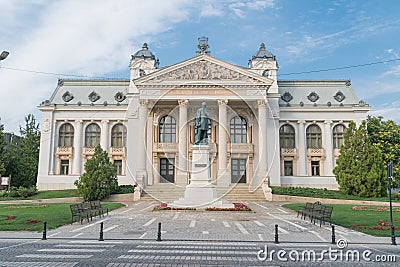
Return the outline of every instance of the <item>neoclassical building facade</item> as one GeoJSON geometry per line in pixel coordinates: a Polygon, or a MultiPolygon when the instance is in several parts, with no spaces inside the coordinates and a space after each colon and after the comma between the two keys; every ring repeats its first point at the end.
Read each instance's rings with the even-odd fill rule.
{"type": "Polygon", "coordinates": [[[191,157],[195,134],[194,121],[196,111],[204,100],[210,113],[208,136],[210,148],[210,174],[217,187],[228,188],[238,184],[247,184],[250,190],[255,190],[265,183],[274,186],[290,186],[323,187],[337,190],[338,185],[332,172],[343,140],[343,134],[350,121],[360,122],[365,119],[369,106],[357,98],[348,80],[322,80],[310,81],[277,79],[278,64],[274,55],[266,49],[263,43],[245,67],[234,65],[211,56],[208,50],[208,39],[199,38],[198,51],[194,57],[167,67],[160,67],[158,60],[146,44],[130,58],[130,80],[59,80],[53,95],[39,106],[42,116],[42,128],[39,169],[37,187],[43,190],[74,188],[73,182],[84,172],[84,164],[93,155],[95,146],[99,145],[108,152],[110,159],[116,166],[120,184],[137,184],[143,189],[155,187],[160,188],[166,184],[188,185],[191,174],[191,157]]]}

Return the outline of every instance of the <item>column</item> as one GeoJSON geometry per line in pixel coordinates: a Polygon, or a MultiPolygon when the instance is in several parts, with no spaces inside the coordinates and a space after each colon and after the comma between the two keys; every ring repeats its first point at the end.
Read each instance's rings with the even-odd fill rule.
{"type": "Polygon", "coordinates": [[[259,145],[258,143],[259,149],[259,160],[258,164],[256,180],[261,181],[265,180],[266,177],[267,179],[267,163],[268,159],[267,154],[267,111],[266,100],[259,100],[257,101],[258,107],[258,113],[259,135],[259,145]]]}
{"type": "Polygon", "coordinates": [[[83,156],[82,158],[82,127],[83,121],[81,120],[76,120],[74,124],[74,142],[73,147],[74,145],[73,151],[72,175],[81,175],[81,169],[83,156]]]}
{"type": "Polygon", "coordinates": [[[102,120],[101,123],[102,127],[101,128],[101,136],[100,141],[102,149],[108,152],[109,145],[108,147],[109,139],[109,121],[107,120],[102,120]]]}
{"type": "Polygon", "coordinates": [[[324,169],[324,173],[321,175],[328,176],[333,176],[333,171],[332,173],[333,167],[333,147],[332,128],[331,129],[332,123],[333,122],[328,120],[324,122],[324,128],[325,126],[324,133],[324,138],[323,138],[325,153],[324,169]]]}
{"type": "Polygon", "coordinates": [[[54,169],[55,161],[56,161],[55,157],[56,143],[57,143],[56,141],[58,138],[58,134],[56,131],[57,127],[56,120],[54,120],[51,133],[51,138],[50,157],[49,175],[53,175],[55,174],[54,169]]]}
{"type": "Polygon", "coordinates": [[[146,172],[146,145],[145,134],[147,118],[148,109],[147,107],[148,101],[146,100],[140,100],[139,113],[139,121],[138,138],[137,142],[139,143],[138,148],[137,154],[138,158],[138,168],[139,176],[144,177],[146,172]]]}
{"type": "Polygon", "coordinates": [[[229,186],[231,181],[229,181],[229,176],[227,168],[227,108],[228,100],[218,100],[219,114],[218,120],[219,124],[218,129],[218,165],[217,184],[221,186],[229,186]]]}
{"type": "Polygon", "coordinates": [[[307,149],[305,143],[305,126],[304,128],[305,121],[301,120],[297,122],[298,124],[298,141],[299,139],[298,146],[298,154],[299,158],[298,163],[299,168],[298,169],[298,176],[305,176],[307,175],[306,170],[307,162],[305,157],[307,149]]]}
{"type": "Polygon", "coordinates": [[[176,180],[176,184],[184,185],[188,185],[188,163],[187,159],[188,155],[187,151],[188,143],[188,138],[187,131],[188,133],[187,111],[188,99],[183,99],[178,101],[179,105],[179,124],[178,141],[179,139],[178,146],[178,164],[176,180]]]}

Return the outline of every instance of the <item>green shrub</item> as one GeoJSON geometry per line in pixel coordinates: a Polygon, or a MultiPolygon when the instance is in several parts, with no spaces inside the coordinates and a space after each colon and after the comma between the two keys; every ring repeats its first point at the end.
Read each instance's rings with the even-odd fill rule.
{"type": "Polygon", "coordinates": [[[19,186],[21,187],[11,187],[9,191],[3,193],[2,197],[9,197],[22,198],[26,198],[34,195],[37,194],[38,191],[36,187],[27,188],[25,187],[19,186]]]}
{"type": "Polygon", "coordinates": [[[135,185],[119,185],[117,189],[112,192],[112,194],[126,194],[133,193],[134,191],[135,185]]]}

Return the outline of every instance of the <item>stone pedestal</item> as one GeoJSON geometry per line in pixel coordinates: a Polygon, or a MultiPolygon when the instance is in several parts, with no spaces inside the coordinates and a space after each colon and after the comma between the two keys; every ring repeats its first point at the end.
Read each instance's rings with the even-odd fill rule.
{"type": "Polygon", "coordinates": [[[209,153],[210,147],[207,145],[194,145],[192,152],[192,166],[190,184],[186,186],[186,189],[184,193],[184,197],[169,204],[170,207],[183,208],[181,207],[204,208],[210,207],[223,208],[234,208],[233,204],[217,197],[216,187],[211,182],[210,170],[209,153]]]}

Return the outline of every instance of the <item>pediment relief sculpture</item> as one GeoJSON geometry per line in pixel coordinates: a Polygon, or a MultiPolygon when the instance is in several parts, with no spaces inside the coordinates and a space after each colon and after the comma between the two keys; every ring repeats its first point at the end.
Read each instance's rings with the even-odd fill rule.
{"type": "Polygon", "coordinates": [[[230,80],[251,81],[253,82],[257,80],[248,76],[231,69],[225,67],[205,60],[201,60],[188,65],[181,68],[177,69],[171,71],[156,77],[148,81],[154,81],[177,80],[230,80]]]}

